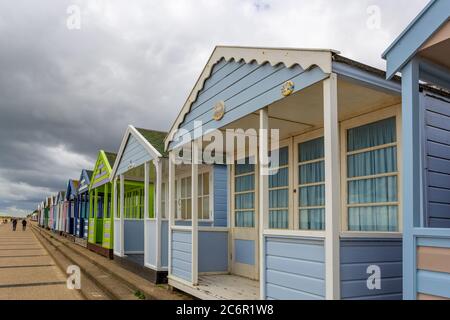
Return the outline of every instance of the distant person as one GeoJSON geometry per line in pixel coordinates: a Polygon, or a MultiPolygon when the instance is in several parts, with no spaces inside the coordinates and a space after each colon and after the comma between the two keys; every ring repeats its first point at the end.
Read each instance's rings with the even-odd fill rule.
{"type": "Polygon", "coordinates": [[[22,222],[23,231],[26,231],[27,221],[25,218],[22,222]]]}
{"type": "Polygon", "coordinates": [[[14,218],[12,222],[13,230],[14,231],[16,231],[17,224],[17,220],[15,219],[14,218]]]}

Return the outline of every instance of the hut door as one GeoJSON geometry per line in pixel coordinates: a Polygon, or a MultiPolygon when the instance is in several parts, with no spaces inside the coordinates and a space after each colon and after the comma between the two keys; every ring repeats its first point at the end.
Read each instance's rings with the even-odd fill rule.
{"type": "Polygon", "coordinates": [[[233,166],[231,184],[232,203],[231,232],[231,248],[230,252],[231,268],[231,272],[236,275],[243,276],[255,280],[259,280],[259,252],[258,229],[259,224],[258,209],[258,183],[257,166],[252,164],[237,164],[233,166]]]}

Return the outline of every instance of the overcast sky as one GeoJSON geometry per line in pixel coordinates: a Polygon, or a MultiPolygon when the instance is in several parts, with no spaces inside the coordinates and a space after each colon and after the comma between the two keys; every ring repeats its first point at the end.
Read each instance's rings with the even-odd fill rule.
{"type": "Polygon", "coordinates": [[[29,212],[48,194],[65,189],[68,178],[78,179],[82,168],[92,169],[98,150],[117,151],[127,124],[151,129],[168,130],[207,60],[215,45],[266,46],[328,48],[339,50],[343,55],[383,69],[385,65],[380,55],[426,4],[428,0],[172,0],[94,1],[36,0],[0,0],[0,213],[22,215],[29,212]],[[81,11],[80,29],[76,29],[76,11],[72,11],[71,5],[76,5],[81,11]]]}

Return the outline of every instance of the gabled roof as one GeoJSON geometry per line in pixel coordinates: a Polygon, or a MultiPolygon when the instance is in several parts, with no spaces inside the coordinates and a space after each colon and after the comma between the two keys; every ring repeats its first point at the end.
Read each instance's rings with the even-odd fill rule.
{"type": "Polygon", "coordinates": [[[93,172],[94,171],[83,169],[81,172],[78,185],[77,192],[79,191],[83,193],[84,192],[88,190],[93,172]]]}
{"type": "Polygon", "coordinates": [[[390,78],[403,68],[426,42],[449,20],[450,12],[450,0],[431,0],[430,2],[421,12],[389,47],[383,54],[382,57],[387,60],[387,77],[390,78]]]}
{"type": "Polygon", "coordinates": [[[90,186],[89,189],[95,188],[108,182],[110,174],[112,169],[111,165],[116,161],[117,154],[110,152],[105,152],[104,150],[100,150],[96,161],[95,168],[94,168],[90,182],[90,186]]]}
{"type": "Polygon", "coordinates": [[[79,185],[79,181],[77,180],[70,179],[68,183],[66,194],[66,199],[70,199],[70,196],[75,196],[77,192],[79,185]]]}
{"type": "Polygon", "coordinates": [[[164,151],[164,139],[168,133],[163,132],[139,128],[129,125],[123,137],[121,145],[118,152],[117,157],[111,172],[111,179],[115,176],[118,169],[130,137],[132,136],[142,145],[145,150],[153,159],[160,158],[167,155],[164,151]]]}
{"type": "Polygon", "coordinates": [[[273,66],[283,64],[288,68],[298,65],[303,69],[307,70],[317,66],[325,73],[329,75],[332,71],[332,56],[340,52],[329,49],[305,49],[283,48],[268,48],[229,46],[217,46],[214,50],[185,103],[170,130],[165,140],[165,150],[167,150],[170,142],[173,138],[176,131],[190,110],[191,106],[196,100],[199,93],[203,88],[205,82],[210,76],[214,66],[221,60],[230,61],[243,61],[246,63],[250,63],[254,61],[261,65],[265,63],[269,63],[273,66]]]}

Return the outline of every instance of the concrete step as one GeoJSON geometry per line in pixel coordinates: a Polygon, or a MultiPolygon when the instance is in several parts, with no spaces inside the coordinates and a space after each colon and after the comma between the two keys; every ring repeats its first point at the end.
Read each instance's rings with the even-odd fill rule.
{"type": "MultiPolygon", "coordinates": [[[[138,292],[142,293],[145,299],[166,300],[188,300],[193,298],[178,291],[171,291],[167,285],[156,285],[144,278],[124,268],[113,260],[108,259],[97,254],[67,239],[39,227],[34,227],[40,232],[58,242],[61,247],[65,247],[72,255],[81,257],[102,271],[133,290],[133,294],[138,292]]],[[[102,277],[98,280],[101,281],[102,277]]]]}
{"type": "Polygon", "coordinates": [[[54,258],[57,262],[62,256],[63,262],[62,263],[64,269],[64,265],[76,265],[80,267],[82,285],[81,289],[82,293],[87,299],[95,297],[102,298],[109,300],[137,300],[134,289],[129,287],[126,283],[121,282],[111,275],[93,264],[87,259],[73,250],[62,244],[57,238],[58,237],[47,232],[34,227],[33,229],[38,238],[48,250],[58,253],[54,258]],[[84,288],[84,283],[87,283],[87,288],[84,288]],[[94,294],[89,294],[89,292],[94,292],[94,294]]]}
{"type": "MultiPolygon", "coordinates": [[[[38,240],[46,250],[53,259],[62,272],[66,273],[67,267],[74,264],[74,262],[61,253],[55,245],[51,242],[38,233],[40,231],[33,228],[32,229],[38,240]]],[[[107,293],[103,291],[92,281],[87,277],[81,277],[81,290],[79,291],[83,298],[87,300],[109,300],[112,298],[107,293]]]]}

